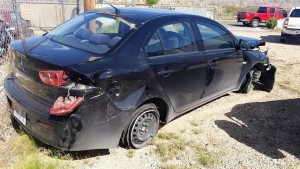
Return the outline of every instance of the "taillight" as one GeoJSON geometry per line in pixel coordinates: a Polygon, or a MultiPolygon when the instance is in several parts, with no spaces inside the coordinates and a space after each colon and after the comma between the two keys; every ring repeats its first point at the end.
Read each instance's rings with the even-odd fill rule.
{"type": "Polygon", "coordinates": [[[73,112],[83,101],[84,100],[83,97],[78,97],[78,98],[71,96],[65,98],[61,97],[58,97],[58,98],[55,102],[53,106],[50,110],[50,114],[53,115],[58,116],[62,116],[67,115],[73,112]]]}
{"type": "Polygon", "coordinates": [[[287,26],[288,28],[289,20],[289,19],[285,19],[283,26],[286,28],[287,26]]]}
{"type": "Polygon", "coordinates": [[[42,82],[49,85],[58,87],[63,85],[66,84],[68,77],[65,73],[64,71],[60,70],[43,70],[45,71],[40,71],[39,74],[40,78],[42,82]]]}

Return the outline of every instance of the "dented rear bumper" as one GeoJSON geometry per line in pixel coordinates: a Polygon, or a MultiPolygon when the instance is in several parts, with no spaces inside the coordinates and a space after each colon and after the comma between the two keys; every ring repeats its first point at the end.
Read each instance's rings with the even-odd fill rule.
{"type": "Polygon", "coordinates": [[[50,107],[29,96],[15,84],[14,80],[10,75],[5,80],[4,85],[9,105],[12,115],[16,112],[22,112],[23,116],[25,113],[26,124],[20,120],[15,116],[13,116],[21,126],[35,137],[45,143],[54,147],[65,150],[72,151],[95,149],[103,149],[115,147],[118,145],[125,123],[126,113],[122,114],[110,101],[105,95],[95,97],[95,93],[86,96],[84,103],[70,115],[61,117],[49,115],[50,107]]]}

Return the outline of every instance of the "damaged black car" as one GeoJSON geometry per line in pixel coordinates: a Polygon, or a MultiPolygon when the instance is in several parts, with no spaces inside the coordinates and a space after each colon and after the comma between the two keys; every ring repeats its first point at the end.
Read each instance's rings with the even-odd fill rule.
{"type": "Polygon", "coordinates": [[[248,93],[252,84],[256,84],[259,88],[269,92],[273,88],[276,68],[270,64],[266,52],[262,52],[257,49],[266,43],[260,41],[235,36],[223,26],[215,21],[207,18],[188,14],[177,13],[173,11],[125,7],[116,9],[112,8],[102,8],[84,13],[64,23],[46,34],[11,43],[9,51],[13,66],[13,71],[5,80],[5,89],[13,120],[38,139],[47,144],[61,149],[70,151],[111,148],[121,145],[134,148],[141,148],[147,145],[156,136],[160,123],[167,123],[176,117],[225,94],[234,91],[248,93]]]}

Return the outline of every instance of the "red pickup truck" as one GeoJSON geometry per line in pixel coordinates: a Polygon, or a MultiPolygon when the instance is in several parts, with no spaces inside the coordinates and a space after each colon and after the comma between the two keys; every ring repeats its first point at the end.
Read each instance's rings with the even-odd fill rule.
{"type": "Polygon", "coordinates": [[[255,27],[259,26],[260,23],[264,23],[270,18],[281,19],[286,17],[287,15],[287,13],[283,8],[279,7],[267,6],[269,7],[259,7],[257,12],[256,13],[238,12],[237,17],[237,22],[241,22],[246,26],[250,26],[255,27]]]}

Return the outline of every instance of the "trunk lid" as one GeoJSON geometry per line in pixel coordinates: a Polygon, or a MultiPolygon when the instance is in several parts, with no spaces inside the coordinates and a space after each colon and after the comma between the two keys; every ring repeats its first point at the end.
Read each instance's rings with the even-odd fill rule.
{"type": "Polygon", "coordinates": [[[10,43],[13,49],[14,57],[13,77],[14,77],[15,84],[27,94],[33,98],[40,101],[48,106],[52,106],[57,97],[61,96],[65,97],[68,91],[68,87],[59,87],[51,86],[44,84],[41,80],[39,76],[39,71],[44,70],[61,70],[65,71],[68,75],[72,76],[76,76],[76,78],[85,78],[84,75],[79,74],[68,68],[69,65],[74,65],[83,63],[89,61],[89,58],[94,54],[66,46],[65,46],[50,40],[41,36],[42,37],[35,37],[27,39],[23,44],[22,41],[17,41],[10,43]]]}

